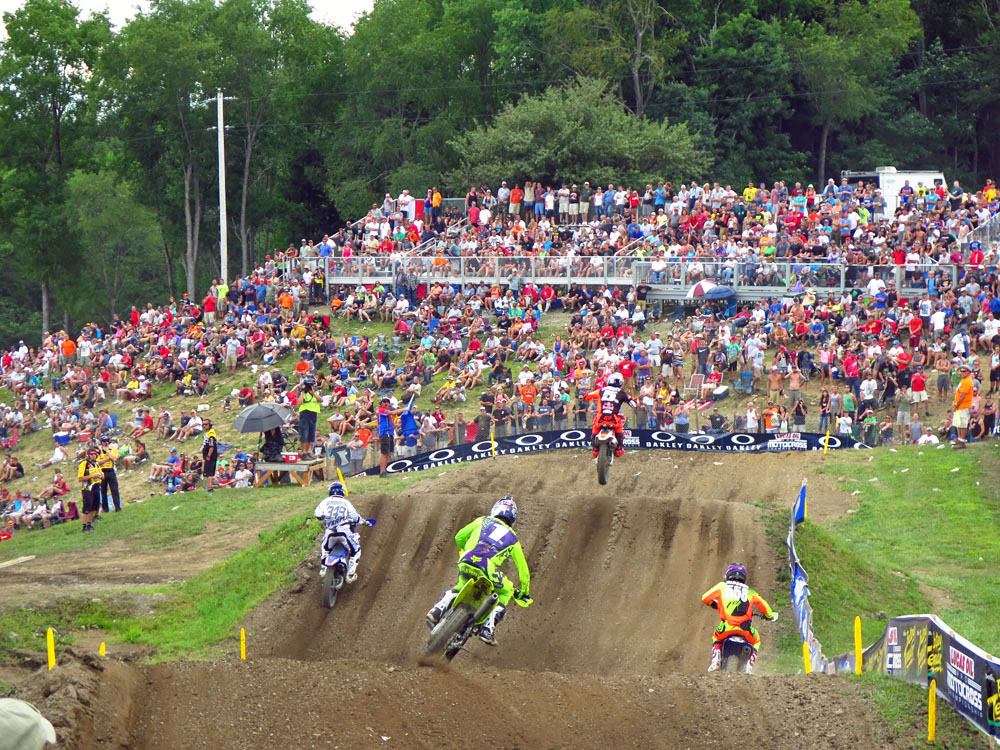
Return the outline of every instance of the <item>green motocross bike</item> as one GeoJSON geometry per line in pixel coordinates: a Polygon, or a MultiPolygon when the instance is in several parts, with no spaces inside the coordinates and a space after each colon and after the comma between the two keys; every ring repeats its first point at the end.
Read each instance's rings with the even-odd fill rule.
{"type": "MultiPolygon", "coordinates": [[[[491,613],[498,603],[499,598],[492,583],[488,577],[483,576],[469,580],[462,588],[451,604],[431,631],[424,653],[424,657],[432,657],[443,653],[445,658],[450,662],[464,647],[469,638],[478,635],[481,627],[488,619],[491,613]]],[[[530,597],[522,596],[518,590],[511,601],[523,607],[529,606],[533,601],[530,597]]]]}

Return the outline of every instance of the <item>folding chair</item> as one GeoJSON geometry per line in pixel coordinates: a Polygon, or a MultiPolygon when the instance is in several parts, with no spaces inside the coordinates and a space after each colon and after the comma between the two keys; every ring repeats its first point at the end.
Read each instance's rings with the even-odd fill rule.
{"type": "Polygon", "coordinates": [[[699,399],[701,395],[701,389],[705,381],[705,374],[697,373],[692,375],[688,386],[683,389],[682,395],[687,396],[692,395],[699,399]]]}
{"type": "Polygon", "coordinates": [[[753,377],[751,371],[745,370],[740,373],[739,381],[738,379],[733,385],[734,390],[747,395],[751,394],[752,392],[753,377]]]}

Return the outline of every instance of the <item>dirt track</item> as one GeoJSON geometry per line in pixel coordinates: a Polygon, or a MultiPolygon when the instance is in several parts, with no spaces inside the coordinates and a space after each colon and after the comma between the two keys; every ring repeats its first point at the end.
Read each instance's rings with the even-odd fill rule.
{"type": "MultiPolygon", "coordinates": [[[[755,738],[771,748],[877,747],[865,712],[848,683],[811,677],[739,677],[704,674],[715,615],[698,600],[730,560],[743,560],[752,572],[752,583],[766,598],[775,594],[778,561],[752,502],[774,500],[787,507],[797,491],[808,456],[631,455],[616,463],[610,485],[599,490],[590,459],[566,452],[488,461],[416,485],[404,496],[364,495],[356,501],[362,514],[378,518],[379,526],[366,532],[359,580],[330,612],[319,607],[318,583],[308,563],[302,567],[303,585],[275,597],[248,619],[251,662],[113,666],[97,681],[99,695],[74,723],[77,746],[162,750],[177,748],[459,747],[481,740],[495,747],[722,747],[755,738]],[[427,633],[423,614],[455,576],[454,532],[508,490],[516,496],[522,515],[519,532],[531,567],[533,607],[513,610],[500,629],[498,650],[477,642],[448,669],[416,666],[427,633]]],[[[815,492],[809,506],[819,512],[844,499],[815,492]]],[[[773,629],[765,623],[760,671],[766,671],[773,629]]]]}

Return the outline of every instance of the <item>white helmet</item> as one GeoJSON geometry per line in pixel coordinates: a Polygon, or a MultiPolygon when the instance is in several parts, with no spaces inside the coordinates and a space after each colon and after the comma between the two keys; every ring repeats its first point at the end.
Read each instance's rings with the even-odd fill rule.
{"type": "Polygon", "coordinates": [[[615,372],[610,375],[607,380],[607,385],[621,388],[624,384],[624,379],[621,373],[615,372]]]}

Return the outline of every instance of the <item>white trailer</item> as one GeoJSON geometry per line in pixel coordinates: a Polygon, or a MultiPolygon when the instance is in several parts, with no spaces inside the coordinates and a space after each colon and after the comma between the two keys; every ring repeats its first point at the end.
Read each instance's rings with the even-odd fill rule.
{"type": "Polygon", "coordinates": [[[907,180],[915,192],[920,183],[932,190],[940,183],[947,191],[948,187],[943,173],[938,171],[920,170],[913,170],[901,171],[892,166],[883,166],[869,172],[858,172],[848,171],[842,172],[841,176],[848,179],[849,183],[855,183],[862,180],[867,183],[876,182],[881,190],[886,204],[886,216],[892,216],[898,207],[899,203],[899,192],[907,180]]]}

